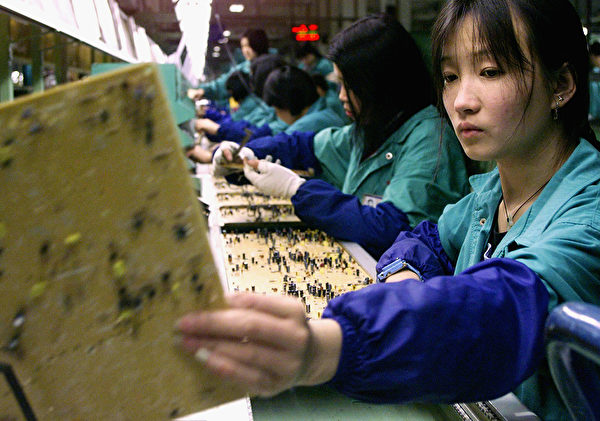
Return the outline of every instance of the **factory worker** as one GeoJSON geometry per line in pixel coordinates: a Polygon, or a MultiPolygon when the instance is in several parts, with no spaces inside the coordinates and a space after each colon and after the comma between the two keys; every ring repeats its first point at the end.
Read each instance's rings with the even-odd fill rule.
{"type": "Polygon", "coordinates": [[[229,96],[225,85],[228,78],[233,72],[241,71],[249,74],[251,64],[255,59],[269,53],[269,44],[267,36],[264,30],[260,29],[249,29],[244,32],[240,41],[242,53],[245,59],[243,62],[231,67],[228,71],[212,81],[200,84],[199,89],[192,89],[188,90],[188,96],[193,99],[198,100],[204,98],[219,102],[223,102],[228,100],[229,96]]]}
{"type": "Polygon", "coordinates": [[[221,119],[217,121],[211,118],[206,118],[195,120],[195,129],[206,134],[211,141],[218,142],[226,139],[232,141],[240,142],[246,137],[246,129],[251,130],[255,137],[280,133],[288,128],[288,124],[279,119],[274,108],[265,103],[262,99],[264,86],[269,75],[272,71],[287,64],[280,56],[273,54],[268,54],[258,58],[252,63],[250,77],[253,96],[257,100],[257,105],[246,114],[245,118],[237,121],[230,119],[221,119]]]}
{"type": "Polygon", "coordinates": [[[317,92],[319,96],[325,98],[326,103],[328,108],[332,109],[335,112],[347,123],[345,124],[350,124],[351,120],[346,114],[342,103],[339,98],[338,92],[339,88],[336,83],[334,89],[325,78],[325,77],[314,72],[311,76],[317,88],[317,92]]]}
{"type": "Polygon", "coordinates": [[[323,56],[311,42],[304,42],[297,47],[295,54],[296,58],[299,62],[297,67],[311,74],[314,73],[320,74],[327,78],[333,71],[333,65],[331,61],[323,56]]]}
{"type": "MultiPolygon", "coordinates": [[[[326,99],[319,97],[314,82],[309,74],[293,66],[284,66],[271,71],[264,85],[262,93],[263,99],[267,105],[273,108],[279,120],[283,121],[287,126],[283,133],[305,132],[310,131],[316,132],[329,127],[344,126],[344,120],[336,113],[327,106],[326,99]]],[[[217,126],[207,127],[203,121],[196,125],[196,129],[202,129],[212,135],[216,135],[220,138],[242,140],[230,129],[231,125],[222,122],[217,126]]],[[[251,139],[274,134],[269,124],[259,127],[249,124],[237,124],[235,131],[241,127],[252,131],[251,139]]]]}
{"type": "MultiPolygon", "coordinates": [[[[283,133],[250,141],[240,153],[241,158],[264,158],[268,155],[280,160],[284,167],[305,170],[311,167],[319,177],[306,181],[280,165],[264,161],[246,168],[246,177],[265,193],[291,198],[297,216],[312,227],[318,228],[339,239],[357,242],[376,258],[388,248],[400,231],[410,229],[423,220],[437,220],[445,205],[456,202],[468,192],[467,174],[460,145],[449,125],[445,123],[433,105],[433,84],[415,42],[404,28],[389,16],[375,16],[360,20],[332,39],[330,52],[341,86],[339,97],[349,117],[356,121],[351,125],[314,132],[283,133]]],[[[215,153],[213,160],[216,175],[224,173],[220,164],[227,163],[231,150],[238,146],[225,141],[215,153]]]]}
{"type": "Polygon", "coordinates": [[[473,192],[459,202],[446,208],[437,225],[426,221],[412,231],[402,233],[378,263],[379,276],[388,280],[330,300],[322,320],[305,321],[302,303],[289,297],[240,294],[229,298],[231,309],[190,314],[178,322],[185,348],[217,376],[240,385],[252,394],[271,396],[291,386],[327,383],[355,398],[376,402],[462,402],[495,399],[511,391],[530,409],[547,421],[570,419],[551,379],[545,358],[543,333],[547,312],[563,301],[600,302],[600,186],[600,151],[587,119],[589,103],[588,60],[585,37],[576,11],[568,0],[448,0],[433,29],[433,72],[443,106],[467,155],[475,160],[496,160],[497,170],[471,178],[473,192]]]}

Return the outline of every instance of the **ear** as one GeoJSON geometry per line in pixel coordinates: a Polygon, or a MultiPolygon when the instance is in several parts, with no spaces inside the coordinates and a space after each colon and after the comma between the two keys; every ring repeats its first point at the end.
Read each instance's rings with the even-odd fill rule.
{"type": "Polygon", "coordinates": [[[576,86],[575,79],[570,66],[568,63],[564,63],[558,71],[557,78],[554,85],[554,90],[552,100],[551,108],[562,107],[573,97],[576,91],[576,86]]]}

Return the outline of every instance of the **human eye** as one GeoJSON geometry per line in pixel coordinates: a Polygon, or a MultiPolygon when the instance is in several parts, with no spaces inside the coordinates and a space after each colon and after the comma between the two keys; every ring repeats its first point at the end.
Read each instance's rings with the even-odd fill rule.
{"type": "Polygon", "coordinates": [[[481,76],[488,78],[495,78],[500,76],[504,73],[498,68],[492,67],[488,67],[481,70],[481,76]]]}
{"type": "Polygon", "coordinates": [[[442,75],[442,80],[443,78],[444,85],[451,83],[457,79],[457,75],[453,73],[449,72],[444,72],[442,75]]]}

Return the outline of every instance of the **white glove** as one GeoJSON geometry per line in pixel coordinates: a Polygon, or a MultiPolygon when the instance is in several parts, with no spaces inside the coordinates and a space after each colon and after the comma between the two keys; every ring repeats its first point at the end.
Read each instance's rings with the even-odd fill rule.
{"type": "Polygon", "coordinates": [[[269,162],[265,160],[259,160],[257,171],[246,163],[244,166],[244,174],[249,181],[260,190],[265,193],[272,196],[284,198],[290,198],[295,195],[298,189],[306,180],[302,178],[289,169],[275,163],[269,162]]]}
{"type": "MultiPolygon", "coordinates": [[[[227,168],[222,166],[232,162],[227,160],[223,154],[223,151],[229,150],[232,154],[239,149],[239,144],[229,141],[222,141],[213,156],[212,163],[212,174],[215,176],[224,176],[237,171],[235,169],[227,168]]],[[[254,152],[250,148],[242,147],[238,155],[240,161],[244,159],[251,160],[256,159],[254,152]]]]}

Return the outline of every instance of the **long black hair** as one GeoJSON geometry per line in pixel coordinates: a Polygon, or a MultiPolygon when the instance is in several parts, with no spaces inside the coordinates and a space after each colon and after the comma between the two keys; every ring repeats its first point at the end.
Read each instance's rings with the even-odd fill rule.
{"type": "Polygon", "coordinates": [[[572,98],[559,110],[558,117],[568,138],[568,144],[564,145],[565,151],[576,145],[580,137],[587,138],[596,148],[600,148],[588,121],[589,101],[589,58],[586,41],[579,16],[571,3],[567,0],[449,0],[439,14],[433,29],[432,42],[433,76],[435,82],[440,113],[448,117],[443,106],[443,80],[441,68],[444,45],[468,15],[473,19],[474,38],[491,56],[504,71],[520,75],[524,87],[526,76],[535,73],[535,61],[539,63],[546,82],[556,80],[559,71],[566,62],[574,78],[576,91],[572,98]],[[528,59],[519,42],[519,29],[523,29],[526,36],[525,41],[534,61],[528,59]],[[515,21],[520,23],[521,27],[515,27],[515,21]]]}
{"type": "Polygon", "coordinates": [[[356,123],[357,135],[353,138],[364,141],[363,159],[371,155],[384,143],[386,139],[414,114],[428,105],[434,104],[434,91],[430,75],[420,52],[414,40],[398,21],[388,15],[383,14],[366,17],[357,21],[334,37],[330,44],[329,57],[337,66],[342,75],[344,86],[347,92],[352,92],[360,104],[360,110],[352,109],[356,123]]]}

